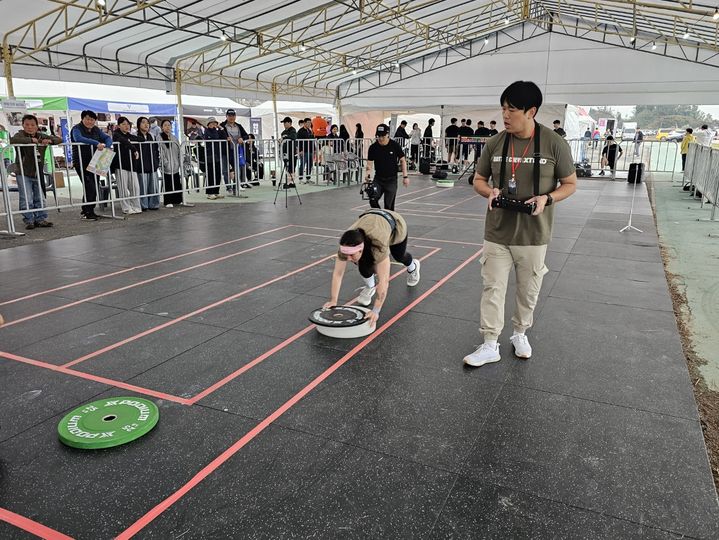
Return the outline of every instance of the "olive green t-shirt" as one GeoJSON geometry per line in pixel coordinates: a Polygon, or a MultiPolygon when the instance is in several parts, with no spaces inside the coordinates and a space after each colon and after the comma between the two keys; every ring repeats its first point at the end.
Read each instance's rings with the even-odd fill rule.
{"type": "MultiPolygon", "coordinates": [[[[485,223],[485,240],[504,245],[544,245],[549,243],[551,237],[555,206],[546,206],[541,215],[537,216],[496,208],[487,212],[485,223]]],[[[540,140],[540,176],[539,195],[548,194],[556,188],[558,178],[568,177],[576,171],[568,142],[549,128],[536,124],[541,131],[540,140]]],[[[515,163],[521,163],[515,170],[515,177],[517,185],[517,194],[511,197],[521,200],[527,200],[533,196],[534,140],[512,137],[509,147],[503,185],[503,193],[507,196],[507,187],[511,177],[512,145],[514,145],[515,163]]],[[[487,141],[477,166],[477,173],[484,178],[491,179],[491,185],[498,188],[503,147],[507,132],[503,131],[487,141]]]]}
{"type": "Polygon", "coordinates": [[[349,229],[354,229],[361,228],[372,241],[373,246],[372,253],[375,263],[379,263],[389,256],[389,246],[401,243],[407,238],[407,226],[405,220],[401,215],[394,211],[384,210],[394,217],[397,227],[393,233],[389,221],[380,215],[374,214],[368,214],[360,217],[349,229]]]}

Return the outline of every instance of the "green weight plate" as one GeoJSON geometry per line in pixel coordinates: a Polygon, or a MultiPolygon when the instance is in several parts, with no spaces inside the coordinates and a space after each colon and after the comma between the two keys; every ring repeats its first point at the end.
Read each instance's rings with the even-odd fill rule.
{"type": "Polygon", "coordinates": [[[138,397],[117,397],[92,402],[77,408],[65,416],[58,425],[59,440],[67,446],[83,449],[100,449],[112,447],[128,443],[144,435],[154,428],[159,419],[159,410],[153,402],[138,397]]]}

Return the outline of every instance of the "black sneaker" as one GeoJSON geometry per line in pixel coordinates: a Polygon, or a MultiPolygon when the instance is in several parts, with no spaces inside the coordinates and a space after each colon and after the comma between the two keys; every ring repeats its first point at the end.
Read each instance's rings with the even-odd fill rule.
{"type": "Polygon", "coordinates": [[[296,188],[296,184],[293,182],[289,182],[291,183],[287,183],[287,188],[285,189],[294,189],[296,188]]]}
{"type": "Polygon", "coordinates": [[[53,227],[53,223],[46,220],[41,220],[35,224],[36,227],[47,228],[53,227]]]}
{"type": "Polygon", "coordinates": [[[82,220],[96,221],[98,220],[98,216],[96,214],[92,213],[93,214],[82,214],[81,217],[82,220]]]}
{"type": "Polygon", "coordinates": [[[34,222],[28,222],[30,223],[26,223],[25,228],[27,230],[31,230],[35,228],[36,228],[36,226],[34,222]]]}

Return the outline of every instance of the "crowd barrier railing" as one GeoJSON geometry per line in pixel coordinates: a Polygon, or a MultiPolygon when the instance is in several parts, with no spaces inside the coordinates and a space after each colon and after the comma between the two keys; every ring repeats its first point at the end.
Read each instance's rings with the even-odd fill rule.
{"type": "Polygon", "coordinates": [[[702,209],[706,203],[711,205],[711,216],[705,220],[716,221],[716,211],[719,204],[719,150],[691,142],[688,147],[686,162],[683,178],[683,182],[688,188],[693,198],[699,198],[702,209]]]}
{"type": "Polygon", "coordinates": [[[198,139],[179,143],[176,139],[141,141],[133,138],[129,141],[113,141],[115,157],[108,173],[95,174],[86,170],[96,148],[82,143],[52,145],[28,144],[12,144],[3,149],[3,155],[23,155],[25,159],[0,160],[2,199],[0,218],[4,217],[9,222],[5,234],[17,234],[13,219],[24,214],[26,222],[35,219],[34,214],[80,208],[82,214],[96,214],[95,207],[110,208],[102,217],[122,219],[122,214],[128,215],[165,206],[188,205],[188,194],[201,192],[211,199],[229,197],[248,197],[248,189],[265,181],[274,185],[290,180],[329,186],[339,186],[360,182],[366,162],[367,150],[373,139],[349,139],[327,138],[296,140],[250,139],[239,144],[228,140],[212,140],[198,139]],[[45,159],[54,148],[57,159],[45,159]],[[72,161],[66,159],[62,156],[72,156],[72,161]]]}

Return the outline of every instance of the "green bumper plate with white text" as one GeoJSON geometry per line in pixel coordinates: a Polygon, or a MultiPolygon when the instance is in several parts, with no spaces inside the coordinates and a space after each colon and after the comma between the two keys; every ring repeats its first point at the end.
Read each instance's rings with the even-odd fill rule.
{"type": "Polygon", "coordinates": [[[59,423],[58,430],[60,441],[68,446],[83,449],[102,449],[122,445],[137,439],[152,430],[159,420],[159,410],[153,402],[138,397],[120,397],[100,400],[79,407],[66,415],[59,423]]]}

